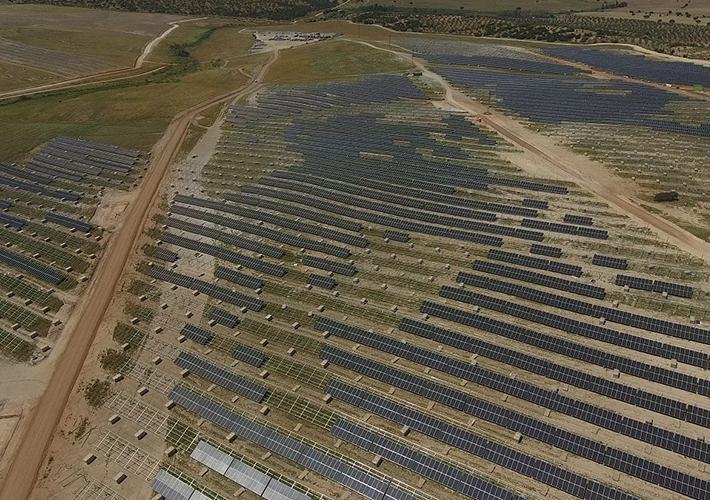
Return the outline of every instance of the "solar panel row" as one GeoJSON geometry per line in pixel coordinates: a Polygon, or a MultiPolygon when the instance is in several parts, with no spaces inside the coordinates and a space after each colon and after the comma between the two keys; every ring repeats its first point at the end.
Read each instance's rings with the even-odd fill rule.
{"type": "Polygon", "coordinates": [[[320,287],[320,288],[331,289],[335,287],[338,283],[332,278],[327,276],[323,276],[315,274],[310,274],[307,280],[307,284],[320,287]]]}
{"type": "MultiPolygon", "coordinates": [[[[605,299],[606,293],[604,288],[555,277],[543,274],[485,261],[475,260],[473,267],[474,270],[514,279],[568,292],[574,294],[595,298],[601,300],[605,299]]],[[[470,284],[467,280],[479,278],[468,273],[460,272],[456,281],[470,284]]]]}
{"type": "Polygon", "coordinates": [[[199,395],[184,387],[176,386],[169,396],[175,403],[222,427],[251,442],[263,447],[272,452],[282,456],[367,498],[385,500],[389,491],[391,499],[416,500],[413,496],[401,491],[382,480],[374,477],[351,465],[329,456],[296,440],[230,411],[214,402],[199,395]]]}
{"type": "Polygon", "coordinates": [[[49,267],[40,264],[34,261],[0,248],[0,262],[16,268],[28,273],[33,276],[54,285],[60,285],[67,277],[49,267]]]}
{"type": "Polygon", "coordinates": [[[490,249],[487,255],[489,259],[505,262],[521,266],[544,270],[561,274],[579,277],[583,274],[580,266],[568,264],[530,256],[526,255],[513,253],[495,249],[490,249]]]}
{"type": "Polygon", "coordinates": [[[687,285],[666,282],[659,280],[648,279],[618,274],[614,284],[621,286],[627,286],[631,288],[660,293],[666,292],[668,295],[672,295],[684,298],[692,298],[693,292],[693,288],[687,285]]]}
{"type": "Polygon", "coordinates": [[[209,283],[205,281],[178,273],[156,266],[152,266],[149,273],[151,277],[172,283],[193,290],[195,290],[220,300],[255,311],[259,311],[265,306],[265,302],[258,298],[253,297],[209,283]]]}
{"type": "Polygon", "coordinates": [[[67,227],[75,229],[85,233],[89,233],[93,228],[91,224],[62,215],[51,212],[47,212],[44,217],[46,221],[58,224],[67,227]]]}
{"type": "Polygon", "coordinates": [[[210,222],[234,229],[266,238],[299,248],[304,248],[328,254],[342,258],[349,258],[350,252],[347,248],[335,246],[328,243],[316,241],[282,232],[274,229],[270,229],[265,227],[236,220],[233,218],[221,216],[177,205],[173,205],[170,209],[172,214],[177,214],[210,222]]]}
{"type": "Polygon", "coordinates": [[[407,231],[467,241],[493,246],[502,246],[502,239],[498,237],[418,223],[354,209],[346,206],[328,202],[316,198],[280,190],[267,188],[256,185],[247,185],[242,188],[245,192],[283,199],[310,206],[329,212],[345,216],[407,231]]]}
{"type": "Polygon", "coordinates": [[[570,433],[524,415],[478,399],[428,379],[408,374],[385,365],[330,346],[325,346],[321,352],[321,358],[337,365],[461,411],[531,437],[554,446],[563,447],[566,443],[560,443],[558,436],[563,435],[565,442],[575,443],[572,447],[568,446],[563,449],[598,462],[657,485],[686,495],[698,500],[705,499],[710,487],[710,483],[700,479],[669,468],[661,467],[654,463],[570,433]],[[579,447],[578,442],[585,442],[584,446],[579,447]]]}
{"type": "Polygon", "coordinates": [[[215,277],[229,281],[229,282],[244,286],[255,290],[258,289],[263,288],[264,284],[263,280],[259,278],[228,268],[221,266],[216,266],[214,273],[215,277]]]}
{"type": "MultiPolygon", "coordinates": [[[[224,202],[177,195],[174,200],[177,202],[210,208],[242,217],[246,217],[272,224],[304,233],[311,234],[343,243],[363,248],[367,246],[368,240],[360,235],[356,235],[330,229],[290,219],[269,213],[263,210],[254,210],[229,204],[224,202]]],[[[225,193],[224,196],[230,199],[231,193],[225,193]]]]}
{"type": "Polygon", "coordinates": [[[594,229],[584,226],[579,226],[568,224],[557,223],[534,219],[522,219],[521,226],[548,231],[562,233],[571,235],[605,240],[608,239],[608,232],[605,230],[594,229]]]}
{"type": "Polygon", "coordinates": [[[217,448],[204,441],[200,441],[191,454],[192,458],[258,495],[268,500],[286,499],[293,500],[310,500],[309,496],[290,487],[221,451],[217,448]]]}
{"type": "MultiPolygon", "coordinates": [[[[645,392],[616,382],[611,382],[583,371],[571,369],[554,363],[455,332],[404,317],[400,325],[401,330],[495,360],[567,384],[600,393],[611,398],[628,402],[634,401],[626,396],[645,392]]],[[[710,445],[699,439],[691,439],[684,435],[657,427],[650,423],[623,417],[616,413],[601,407],[597,407],[561,396],[553,391],[528,390],[528,394],[522,393],[520,397],[565,414],[588,421],[600,426],[663,448],[703,461],[710,457],[710,445]]],[[[702,423],[702,419],[694,418],[693,423],[702,423]]],[[[609,355],[612,367],[615,355],[609,355]]],[[[710,412],[705,411],[705,417],[710,416],[710,412]]],[[[518,386],[523,391],[523,385],[518,386]]]]}
{"type": "Polygon", "coordinates": [[[303,265],[333,272],[339,274],[349,276],[353,276],[357,273],[357,269],[353,266],[349,264],[344,264],[339,262],[335,262],[327,259],[310,256],[303,257],[303,265]]]}
{"type": "Polygon", "coordinates": [[[623,270],[627,268],[628,264],[627,259],[617,258],[595,254],[593,257],[592,264],[594,265],[606,267],[623,270]]]}
{"type": "Polygon", "coordinates": [[[162,233],[161,240],[166,243],[173,244],[191,250],[214,256],[220,259],[270,275],[280,277],[284,276],[287,272],[286,269],[278,265],[265,262],[259,259],[240,254],[225,248],[218,247],[210,244],[175,235],[170,233],[162,233]]]}
{"type": "Polygon", "coordinates": [[[259,385],[244,377],[226,370],[186,352],[181,352],[175,361],[176,365],[204,379],[239,395],[259,403],[263,400],[267,393],[267,389],[259,385]]]}
{"type": "Polygon", "coordinates": [[[535,254],[542,255],[550,257],[559,258],[562,256],[562,252],[561,248],[547,246],[533,243],[531,244],[530,253],[535,254]]]}
{"type": "Polygon", "coordinates": [[[237,315],[229,313],[229,312],[215,307],[211,311],[209,315],[209,319],[229,328],[234,328],[240,323],[240,319],[237,315]]]}

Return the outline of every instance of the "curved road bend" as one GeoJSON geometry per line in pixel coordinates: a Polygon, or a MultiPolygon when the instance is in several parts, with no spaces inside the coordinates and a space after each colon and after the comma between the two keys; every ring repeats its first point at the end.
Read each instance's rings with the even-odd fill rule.
{"type": "MultiPolygon", "coordinates": [[[[445,89],[445,101],[454,108],[476,115],[483,122],[515,144],[542,159],[549,171],[559,176],[570,180],[604,200],[617,210],[635,219],[652,230],[670,243],[695,256],[707,260],[710,256],[710,242],[705,241],[662,217],[647,211],[635,200],[630,198],[621,179],[607,172],[603,166],[568,150],[563,146],[541,147],[522,137],[515,129],[523,127],[513,120],[494,111],[491,115],[484,115],[485,107],[453,88],[444,78],[428,69],[421,61],[414,59],[414,64],[425,74],[439,83],[445,89]]],[[[349,39],[351,41],[394,54],[409,61],[413,60],[411,53],[401,52],[376,46],[371,43],[349,39]]],[[[534,137],[534,133],[525,130],[525,134],[534,137]]]]}
{"type": "Polygon", "coordinates": [[[136,199],[131,204],[125,217],[111,238],[95,271],[87,289],[66,326],[63,335],[69,336],[69,342],[57,361],[55,370],[44,393],[33,411],[21,442],[3,483],[0,487],[0,500],[27,500],[32,492],[55,431],[106,311],[109,306],[131,252],[136,246],[149,211],[156,199],[159,188],[170,166],[175,159],[186,136],[193,119],[214,105],[244,96],[260,88],[260,83],[271,65],[279,58],[279,52],[274,50],[270,59],[251,82],[236,90],[217,96],[183,111],[173,119],[159,143],[158,151],[139,189],[136,199]]]}

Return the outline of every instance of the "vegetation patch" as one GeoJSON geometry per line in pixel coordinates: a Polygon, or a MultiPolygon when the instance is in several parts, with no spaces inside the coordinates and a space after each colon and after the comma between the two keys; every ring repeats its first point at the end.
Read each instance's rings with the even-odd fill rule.
{"type": "Polygon", "coordinates": [[[129,352],[113,349],[105,349],[99,356],[99,360],[101,365],[104,370],[112,374],[118,373],[124,364],[131,359],[129,352]]]}
{"type": "Polygon", "coordinates": [[[84,395],[89,405],[95,408],[99,408],[111,397],[111,381],[105,380],[93,379],[84,389],[84,395]]]}

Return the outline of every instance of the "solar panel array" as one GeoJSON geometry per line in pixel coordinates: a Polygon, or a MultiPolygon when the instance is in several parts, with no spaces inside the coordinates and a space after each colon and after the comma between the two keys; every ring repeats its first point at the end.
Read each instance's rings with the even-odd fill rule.
{"type": "Polygon", "coordinates": [[[525,207],[535,208],[536,209],[545,210],[549,208],[549,204],[547,201],[541,200],[529,199],[527,198],[522,201],[522,205],[525,207]]]}
{"type": "Polygon", "coordinates": [[[81,231],[81,232],[88,233],[92,231],[93,227],[91,224],[62,215],[51,212],[47,212],[44,217],[46,221],[50,222],[81,231]]]}
{"type": "Polygon", "coordinates": [[[394,241],[403,242],[407,243],[410,239],[409,234],[397,231],[389,230],[385,230],[383,236],[385,238],[394,241]]]}
{"type": "MultiPolygon", "coordinates": [[[[322,331],[327,331],[334,335],[420,364],[533,403],[581,419],[661,447],[704,461],[710,460],[710,448],[701,440],[695,440],[649,425],[645,422],[630,420],[617,413],[599,407],[560,396],[557,391],[546,390],[523,381],[513,380],[492,371],[387,337],[331,320],[320,318],[317,322],[315,328],[322,331]],[[645,432],[639,432],[638,428],[643,428],[645,432]]],[[[657,403],[656,395],[636,390],[621,384],[609,384],[602,378],[586,377],[584,373],[549,364],[541,367],[545,371],[555,370],[569,378],[576,378],[587,385],[582,388],[589,389],[595,382],[618,394],[616,398],[633,404],[644,398],[657,403]]],[[[429,333],[440,337],[445,332],[455,334],[443,330],[433,331],[409,322],[405,325],[419,334],[429,333]]],[[[463,340],[464,347],[471,351],[472,343],[463,340]]],[[[527,362],[533,363],[534,357],[527,362]]],[[[451,344],[451,340],[443,343],[451,344]]]]}
{"type": "Polygon", "coordinates": [[[649,58],[637,53],[615,50],[604,50],[588,48],[564,47],[548,47],[544,51],[552,56],[579,62],[613,73],[649,81],[682,85],[702,85],[706,87],[710,87],[710,69],[704,66],[688,62],[663,61],[649,58]]]}
{"type": "Polygon", "coordinates": [[[217,308],[213,308],[209,315],[209,319],[216,322],[218,324],[225,326],[229,328],[234,328],[241,322],[238,316],[222,309],[217,308]]]}
{"type": "Polygon", "coordinates": [[[543,270],[560,274],[579,277],[583,274],[580,266],[558,262],[526,255],[513,253],[495,249],[491,249],[486,256],[490,259],[500,261],[526,267],[543,270]]]}
{"type": "MultiPolygon", "coordinates": [[[[334,230],[275,215],[261,210],[254,210],[239,206],[232,205],[224,202],[178,195],[174,198],[176,202],[210,208],[242,217],[247,217],[297,231],[322,237],[363,248],[367,246],[368,240],[359,235],[355,235],[334,230]]],[[[254,229],[252,225],[228,226],[237,229],[243,228],[254,229]]],[[[222,223],[231,219],[221,217],[213,220],[222,223]]],[[[270,237],[265,234],[260,234],[261,236],[270,237]]],[[[344,220],[341,224],[348,224],[344,220]]],[[[245,232],[253,232],[248,230],[244,229],[245,232]]],[[[268,234],[274,235],[269,231],[268,234]]],[[[188,215],[190,213],[182,212],[188,215]]]]}
{"type": "Polygon", "coordinates": [[[347,248],[339,247],[334,245],[297,236],[261,226],[240,221],[234,219],[192,209],[178,205],[173,205],[170,210],[174,214],[183,215],[201,220],[207,221],[227,227],[266,238],[299,248],[304,248],[328,254],[342,258],[349,258],[350,252],[347,248]]]}
{"type": "Polygon", "coordinates": [[[624,125],[648,127],[654,130],[705,137],[710,137],[710,123],[692,125],[679,122],[673,115],[672,105],[677,102],[693,101],[702,106],[702,100],[677,95],[649,85],[618,79],[596,79],[562,76],[555,76],[446,67],[439,67],[434,70],[453,84],[479,90],[489,90],[502,106],[521,117],[535,122],[559,124],[567,122],[624,125]]]}
{"type": "MultiPolygon", "coordinates": [[[[278,198],[302,204],[345,216],[407,231],[467,241],[494,246],[502,246],[502,238],[465,231],[404,220],[355,209],[334,203],[327,202],[318,198],[275,189],[268,188],[258,185],[247,185],[242,188],[245,192],[278,198]]],[[[513,231],[518,228],[508,228],[513,231]]],[[[264,181],[265,177],[259,180],[264,181]]]]}
{"type": "Polygon", "coordinates": [[[461,411],[475,417],[480,418],[581,456],[657,485],[699,500],[705,499],[710,483],[670,468],[662,467],[655,463],[571,433],[527,416],[476,398],[433,381],[398,370],[385,365],[330,346],[325,346],[321,352],[321,358],[337,365],[461,411]]]}
{"type": "Polygon", "coordinates": [[[239,395],[245,397],[258,403],[262,401],[266,395],[267,391],[265,387],[259,385],[244,377],[226,370],[186,352],[181,352],[175,361],[176,365],[204,379],[239,395]]]}
{"type": "Polygon", "coordinates": [[[439,54],[426,54],[428,55],[417,54],[417,56],[425,59],[430,63],[462,66],[489,67],[503,69],[513,71],[520,71],[540,73],[549,73],[570,75],[578,73],[587,73],[591,71],[567,65],[554,63],[490,56],[453,55],[439,54]]]}
{"type": "Polygon", "coordinates": [[[666,281],[648,279],[618,274],[616,277],[615,284],[621,286],[627,286],[631,288],[661,293],[665,292],[669,295],[672,295],[684,298],[692,298],[693,292],[693,288],[687,285],[665,282],[666,281]]]}
{"type": "Polygon", "coordinates": [[[206,345],[213,340],[214,337],[212,333],[204,329],[192,324],[188,323],[181,329],[181,334],[193,341],[197,343],[202,345],[206,345]]]}
{"type": "Polygon", "coordinates": [[[153,257],[157,259],[172,263],[178,260],[179,257],[177,253],[166,249],[161,247],[159,247],[154,250],[153,257]]]}
{"type": "MultiPolygon", "coordinates": [[[[374,202],[366,202],[360,199],[365,198],[427,211],[448,214],[458,217],[494,222],[498,217],[493,213],[480,211],[468,208],[412,198],[348,183],[295,172],[276,171],[270,172],[273,177],[299,183],[300,184],[282,183],[269,180],[267,185],[282,187],[293,186],[300,191],[319,196],[335,199],[334,194],[317,188],[308,188],[302,184],[314,185],[338,192],[345,192],[356,196],[360,198],[342,197],[343,201],[350,205],[353,200],[362,208],[367,208],[371,206],[373,210],[404,217],[419,218],[421,214],[412,210],[393,207],[385,204],[374,202]]],[[[458,221],[442,217],[441,221],[446,221],[448,225],[452,225],[458,221]]],[[[431,214],[429,222],[437,222],[431,214]]]]}
{"type": "MultiPolygon", "coordinates": [[[[486,221],[493,221],[497,219],[494,213],[475,211],[469,209],[447,206],[428,202],[413,200],[395,195],[381,195],[389,199],[396,199],[398,203],[406,203],[410,205],[418,205],[429,210],[455,212],[462,218],[457,218],[377,202],[372,199],[361,198],[344,194],[340,191],[328,190],[300,184],[296,182],[270,177],[261,177],[258,183],[271,187],[275,187],[307,193],[308,196],[313,196],[317,200],[328,199],[350,206],[354,206],[377,212],[395,216],[408,220],[417,220],[449,227],[456,229],[465,229],[477,231],[484,233],[497,234],[534,241],[542,241],[543,237],[542,233],[506,226],[471,220],[473,218],[486,221]]],[[[321,202],[322,205],[330,207],[341,212],[347,211],[346,215],[357,218],[368,217],[371,221],[380,223],[376,214],[365,214],[347,207],[335,208],[332,203],[321,202]]],[[[354,189],[361,196],[367,196],[367,192],[361,188],[354,189]]],[[[258,190],[263,193],[268,191],[258,190]]],[[[389,220],[386,216],[383,220],[389,220]]]]}
{"type": "Polygon", "coordinates": [[[290,487],[221,451],[217,448],[204,441],[200,441],[189,456],[194,459],[256,494],[266,499],[310,500],[309,496],[290,487]]]}
{"type": "Polygon", "coordinates": [[[458,469],[446,463],[414,450],[392,440],[375,434],[352,423],[339,419],[331,431],[334,436],[394,463],[414,473],[435,481],[454,491],[467,497],[476,499],[483,498],[498,500],[510,500],[522,498],[501,487],[458,469]]]}
{"type": "Polygon", "coordinates": [[[160,495],[169,500],[202,500],[196,495],[200,493],[193,487],[183,481],[165,470],[161,469],[151,483],[151,488],[160,495]]]}
{"type": "MultiPolygon", "coordinates": [[[[404,317],[400,325],[401,330],[424,338],[428,338],[459,349],[477,354],[564,383],[632,404],[639,401],[653,401],[657,395],[589,374],[585,371],[572,369],[465,335],[404,317]]],[[[634,438],[706,462],[710,456],[710,446],[701,439],[692,439],[682,434],[669,431],[643,421],[629,418],[607,409],[561,395],[555,391],[544,391],[530,387],[526,388],[524,383],[506,380],[506,387],[515,388],[516,396],[554,410],[634,438]]],[[[710,425],[710,412],[697,407],[687,407],[687,412],[683,416],[685,420],[706,427],[710,425]]],[[[595,350],[604,366],[611,369],[633,362],[629,359],[595,350]]],[[[574,346],[571,342],[561,341],[557,346],[551,345],[548,350],[565,354],[563,346],[574,346]]],[[[447,319],[451,318],[451,311],[444,308],[438,310],[437,316],[447,315],[447,319]]],[[[488,331],[506,336],[495,328],[496,322],[490,322],[488,331]]],[[[577,358],[581,360],[586,352],[595,353],[594,349],[583,348],[577,358]]],[[[661,368],[657,373],[658,377],[675,372],[661,368]]],[[[536,338],[532,337],[527,343],[536,346],[536,338]]],[[[653,372],[651,365],[644,365],[649,372],[653,372]]],[[[460,323],[466,320],[465,316],[459,316],[460,323]]],[[[472,326],[478,327],[478,323],[472,322],[472,326]]],[[[489,318],[479,317],[482,322],[489,318]]],[[[427,306],[427,310],[435,309],[427,306]]]]}
{"type": "Polygon", "coordinates": [[[336,286],[337,282],[332,278],[327,276],[323,276],[315,274],[310,274],[307,280],[307,284],[330,290],[336,286]]]}
{"type": "MultiPolygon", "coordinates": [[[[618,309],[597,305],[510,283],[490,279],[486,282],[480,282],[488,289],[493,289],[510,295],[584,315],[599,318],[604,318],[608,321],[698,342],[705,344],[710,344],[710,332],[702,328],[653,318],[648,316],[626,312],[618,309]]],[[[440,294],[453,295],[449,298],[479,296],[456,288],[457,294],[451,291],[452,287],[442,287],[440,294]]],[[[506,301],[490,298],[490,304],[483,307],[490,307],[494,304],[511,304],[506,301]]],[[[520,310],[532,311],[537,314],[542,312],[516,304],[515,307],[524,307],[520,310]]],[[[544,313],[549,318],[558,318],[560,317],[550,313],[544,313]]],[[[553,321],[555,328],[558,321],[553,321]]]]}
{"type": "Polygon", "coordinates": [[[357,194],[356,190],[350,186],[357,186],[369,188],[368,192],[375,190],[385,193],[400,195],[411,198],[430,201],[454,207],[461,207],[484,211],[529,217],[537,217],[537,210],[498,203],[474,200],[427,190],[409,187],[399,184],[383,182],[360,175],[323,171],[319,175],[301,172],[277,170],[272,172],[273,176],[286,179],[290,179],[321,186],[336,189],[346,186],[352,194],[357,194]]]}
{"type": "Polygon", "coordinates": [[[535,243],[531,244],[530,253],[533,254],[542,255],[555,258],[560,258],[562,255],[562,249],[560,248],[542,245],[535,243]]]}
{"type": "Polygon", "coordinates": [[[524,219],[520,222],[522,226],[542,230],[567,234],[571,235],[605,240],[608,239],[608,232],[605,230],[594,229],[583,226],[550,222],[536,219],[524,219]]]}
{"type": "Polygon", "coordinates": [[[236,291],[227,289],[205,281],[178,273],[156,266],[152,266],[149,273],[151,277],[159,279],[193,290],[195,290],[220,300],[255,311],[260,311],[265,305],[263,300],[258,298],[249,296],[236,291]]]}
{"type": "Polygon", "coordinates": [[[264,261],[234,252],[234,251],[169,233],[163,233],[160,238],[163,242],[176,245],[185,248],[216,257],[220,259],[270,275],[280,277],[284,276],[288,271],[281,266],[264,261]]]}
{"type": "Polygon", "coordinates": [[[312,267],[328,271],[347,276],[353,276],[357,273],[357,269],[353,266],[349,264],[346,264],[312,256],[307,256],[303,258],[303,265],[305,266],[312,267]]]}
{"type": "Polygon", "coordinates": [[[0,248],[0,262],[21,270],[41,280],[54,285],[58,285],[65,281],[66,276],[47,266],[40,264],[35,261],[13,253],[0,248]]]}
{"type": "Polygon", "coordinates": [[[565,214],[563,220],[565,223],[583,226],[593,226],[593,217],[582,216],[571,214],[565,214]]]}
{"type": "MultiPolygon", "coordinates": [[[[491,262],[476,260],[473,266],[474,270],[510,278],[564,291],[575,294],[603,300],[607,291],[602,287],[591,285],[556,277],[503,265],[491,262]]],[[[468,283],[467,279],[477,279],[471,277],[469,273],[460,272],[457,278],[457,282],[468,283]]]]}
{"type": "Polygon", "coordinates": [[[238,360],[259,368],[268,359],[266,355],[251,347],[246,345],[237,345],[237,346],[232,353],[231,357],[238,360]]]}
{"type": "Polygon", "coordinates": [[[240,285],[256,290],[257,289],[263,288],[264,284],[263,280],[259,278],[228,268],[221,266],[216,266],[214,273],[215,277],[227,280],[228,281],[240,285]]]}
{"type": "Polygon", "coordinates": [[[627,269],[628,263],[626,259],[607,256],[596,254],[593,257],[592,264],[594,265],[606,267],[623,270],[627,269]]]}
{"type": "MultiPolygon", "coordinates": [[[[362,230],[362,226],[360,223],[343,219],[292,205],[245,194],[237,192],[225,192],[221,194],[227,200],[243,204],[267,209],[294,215],[351,231],[358,232],[362,230]]],[[[361,244],[356,246],[365,246],[361,244]]]]}
{"type": "Polygon", "coordinates": [[[414,500],[414,497],[379,479],[351,465],[329,456],[294,439],[239,415],[181,386],[176,386],[170,394],[170,399],[189,410],[244,439],[260,446],[322,476],[327,478],[367,498],[378,499],[389,499],[414,500]]]}
{"type": "Polygon", "coordinates": [[[165,225],[169,227],[208,237],[215,240],[219,241],[247,250],[259,253],[270,257],[281,258],[284,254],[283,250],[271,245],[264,244],[248,238],[235,235],[212,228],[206,227],[169,216],[165,221],[165,225]]]}
{"type": "Polygon", "coordinates": [[[27,223],[26,221],[18,217],[4,213],[0,213],[0,224],[12,227],[19,230],[23,228],[27,223]]]}
{"type": "MultiPolygon", "coordinates": [[[[633,497],[543,461],[534,458],[433,417],[344,383],[333,380],[326,389],[326,393],[364,410],[392,421],[474,455],[568,493],[579,498],[601,498],[593,495],[590,489],[602,489],[607,497],[629,500],[633,497]]],[[[335,435],[355,444],[367,446],[380,441],[380,436],[364,434],[346,421],[340,419],[333,431],[335,435]]]]}

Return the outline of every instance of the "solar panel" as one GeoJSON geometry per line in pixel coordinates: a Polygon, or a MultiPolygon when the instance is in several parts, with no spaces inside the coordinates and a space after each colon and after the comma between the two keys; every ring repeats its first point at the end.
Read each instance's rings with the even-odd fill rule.
{"type": "Polygon", "coordinates": [[[357,273],[357,269],[351,265],[312,256],[307,256],[303,258],[303,265],[305,266],[312,267],[348,276],[352,276],[357,273]]]}
{"type": "Polygon", "coordinates": [[[542,255],[550,257],[559,258],[562,256],[562,252],[561,248],[547,246],[534,243],[531,244],[530,253],[535,254],[542,255]]]}
{"type": "Polygon", "coordinates": [[[91,224],[62,215],[51,212],[47,212],[44,217],[47,221],[78,230],[82,232],[86,233],[90,232],[93,228],[91,224]]]}
{"type": "Polygon", "coordinates": [[[255,290],[263,287],[265,282],[261,279],[232,269],[220,266],[216,266],[214,273],[215,277],[223,279],[255,290]]]}
{"type": "Polygon", "coordinates": [[[232,353],[232,358],[239,360],[256,367],[259,367],[267,360],[267,356],[257,350],[245,345],[238,345],[232,353]]]}
{"type": "Polygon", "coordinates": [[[153,257],[158,259],[169,262],[175,262],[178,258],[178,254],[164,248],[159,247],[154,250],[153,257]]]}
{"type": "Polygon", "coordinates": [[[26,258],[0,248],[0,262],[24,271],[37,278],[54,285],[60,285],[67,277],[53,269],[26,258]]]}
{"type": "Polygon", "coordinates": [[[209,318],[217,323],[230,328],[234,328],[241,322],[238,316],[222,309],[217,308],[213,308],[210,313],[209,318]]]}
{"type": "Polygon", "coordinates": [[[151,483],[151,488],[155,491],[169,500],[189,500],[195,491],[194,488],[166,471],[161,469],[151,483]]]}
{"type": "Polygon", "coordinates": [[[612,257],[595,254],[593,257],[592,264],[594,265],[624,270],[627,268],[628,264],[626,259],[612,257]]]}
{"type": "Polygon", "coordinates": [[[329,290],[335,287],[338,283],[332,278],[327,276],[323,276],[315,274],[310,274],[307,280],[307,284],[320,287],[320,288],[324,288],[329,290]]]}
{"type": "Polygon", "coordinates": [[[181,331],[181,334],[199,344],[204,345],[208,344],[213,338],[212,333],[204,329],[200,328],[193,324],[187,323],[181,331]]]}
{"type": "Polygon", "coordinates": [[[410,238],[409,234],[397,231],[389,230],[385,230],[383,236],[383,237],[393,241],[404,242],[408,242],[410,238]]]}
{"type": "Polygon", "coordinates": [[[589,226],[593,225],[593,221],[592,217],[582,216],[571,214],[565,214],[563,219],[565,223],[572,224],[576,225],[589,226]]]}

